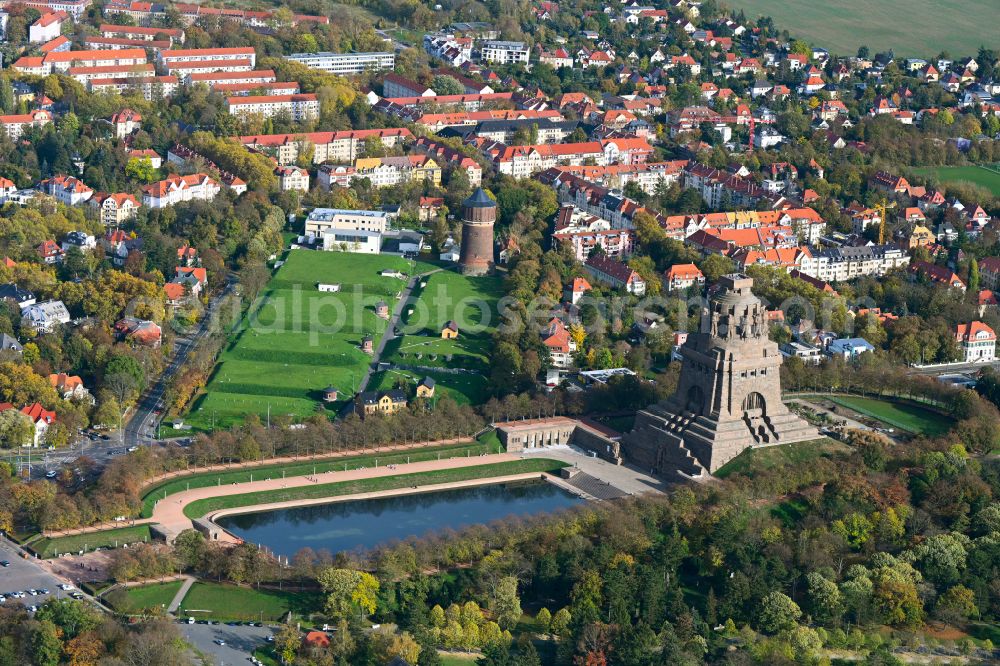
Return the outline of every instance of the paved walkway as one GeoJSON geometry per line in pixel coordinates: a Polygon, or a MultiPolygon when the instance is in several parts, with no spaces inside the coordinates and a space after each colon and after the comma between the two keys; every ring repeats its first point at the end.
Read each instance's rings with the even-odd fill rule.
{"type": "Polygon", "coordinates": [[[640,495],[648,493],[659,493],[667,491],[668,485],[663,479],[655,477],[627,464],[617,465],[602,459],[590,457],[580,449],[568,446],[556,446],[525,450],[521,455],[522,458],[541,457],[567,462],[590,476],[605,482],[629,495],[640,495]]]}
{"type": "MultiPolygon", "coordinates": [[[[193,502],[208,498],[301,487],[345,481],[392,476],[402,474],[461,468],[519,460],[516,456],[508,454],[493,454],[462,458],[428,461],[343,471],[333,471],[302,477],[279,478],[233,484],[229,486],[215,486],[193,489],[172,495],[156,504],[150,521],[157,523],[172,537],[193,526],[192,521],[184,513],[184,509],[193,502]]],[[[296,505],[303,503],[295,500],[296,505]]]]}
{"type": "Polygon", "coordinates": [[[193,576],[187,576],[184,581],[181,587],[175,595],[175,596],[168,606],[167,612],[172,614],[176,612],[185,596],[188,592],[196,580],[193,576]]]}

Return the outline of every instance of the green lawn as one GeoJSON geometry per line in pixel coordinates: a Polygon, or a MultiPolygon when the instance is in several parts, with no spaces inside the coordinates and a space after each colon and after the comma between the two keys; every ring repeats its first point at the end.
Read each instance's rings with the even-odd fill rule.
{"type": "Polygon", "coordinates": [[[966,182],[979,186],[988,190],[995,196],[1000,196],[1000,171],[980,166],[959,166],[955,167],[933,167],[917,168],[913,171],[921,176],[935,177],[943,183],[966,182]]]}
{"type": "Polygon", "coordinates": [[[120,600],[115,602],[115,609],[123,613],[135,613],[143,610],[164,607],[168,606],[182,586],[184,581],[178,580],[162,583],[158,583],[136,587],[132,587],[121,589],[121,595],[117,595],[120,600]]]}
{"type": "Polygon", "coordinates": [[[976,55],[980,45],[995,49],[999,44],[994,22],[987,17],[996,16],[996,0],[882,0],[875,2],[860,0],[830,0],[820,3],[813,0],[734,0],[726,4],[733,8],[744,10],[748,17],[771,16],[778,30],[787,29],[793,38],[802,38],[842,56],[855,55],[859,46],[868,45],[873,53],[893,49],[897,59],[908,57],[932,58],[942,50],[948,51],[953,58],[976,55]]]}
{"type": "Polygon", "coordinates": [[[321,596],[318,592],[280,591],[206,582],[196,582],[184,597],[177,617],[192,617],[199,619],[278,621],[290,611],[297,615],[307,615],[320,610],[322,605],[321,596]]]}
{"type": "Polygon", "coordinates": [[[442,666],[474,666],[477,662],[479,656],[460,654],[455,654],[444,652],[439,652],[442,666]]]}
{"type": "Polygon", "coordinates": [[[442,270],[426,276],[414,290],[401,318],[401,335],[387,344],[382,360],[394,364],[414,367],[470,370],[476,372],[455,374],[430,370],[400,370],[394,373],[380,373],[373,378],[372,388],[393,388],[401,382],[410,389],[425,376],[433,377],[442,392],[465,404],[480,404],[490,397],[486,381],[492,334],[500,322],[497,304],[503,293],[502,279],[496,276],[468,277],[449,270],[442,270]],[[459,325],[459,339],[450,340],[440,338],[440,330],[451,320],[459,325]]]}
{"type": "Polygon", "coordinates": [[[837,404],[880,421],[890,426],[916,434],[925,434],[931,436],[937,436],[945,433],[955,424],[951,418],[921,407],[907,403],[891,402],[884,400],[854,396],[833,396],[828,399],[837,404]]]}
{"type": "MultiPolygon", "coordinates": [[[[289,414],[297,422],[322,409],[331,415],[349,399],[372,359],[359,349],[363,336],[372,335],[377,342],[385,330],[386,322],[374,314],[374,306],[380,299],[394,307],[406,280],[378,275],[385,268],[408,273],[414,265],[401,257],[293,250],[268,284],[259,307],[252,308],[230,346],[220,355],[219,363],[203,393],[196,400],[185,421],[198,430],[230,427],[252,413],[263,419],[289,414]],[[321,391],[330,384],[341,390],[342,401],[326,406],[321,401],[321,391]],[[317,283],[341,283],[340,293],[318,292],[317,283]]],[[[417,265],[418,272],[430,267],[417,265]]]]}
{"type": "Polygon", "coordinates": [[[796,466],[806,464],[822,457],[828,457],[849,451],[847,446],[829,438],[754,449],[748,449],[722,467],[715,473],[716,477],[725,478],[733,474],[746,474],[789,465],[796,466]]]}
{"type": "Polygon", "coordinates": [[[485,443],[471,443],[462,445],[434,446],[396,453],[383,452],[313,461],[292,462],[280,464],[257,466],[250,468],[240,467],[225,471],[192,474],[160,483],[146,490],[143,499],[142,517],[151,517],[156,502],[170,495],[194,488],[200,488],[218,485],[228,485],[269,478],[301,476],[335,470],[350,470],[362,467],[374,467],[376,459],[380,465],[415,462],[460,456],[477,455],[485,452],[496,453],[498,449],[485,443]]]}
{"type": "Polygon", "coordinates": [[[104,531],[54,538],[41,538],[30,545],[41,557],[46,558],[69,552],[76,553],[82,550],[92,551],[96,548],[114,548],[123,544],[150,541],[150,526],[144,524],[130,527],[109,529],[104,531]]]}
{"type": "Polygon", "coordinates": [[[202,499],[188,504],[184,510],[185,516],[194,519],[218,510],[250,506],[258,504],[314,499],[427,485],[447,483],[525,473],[553,472],[566,466],[566,463],[543,458],[494,463],[462,468],[448,469],[323,484],[202,499]]]}

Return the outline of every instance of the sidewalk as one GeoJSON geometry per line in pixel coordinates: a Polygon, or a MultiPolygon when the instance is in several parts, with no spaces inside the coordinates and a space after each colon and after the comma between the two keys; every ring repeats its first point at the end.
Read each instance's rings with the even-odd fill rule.
{"type": "Polygon", "coordinates": [[[168,606],[167,612],[172,614],[176,612],[184,598],[196,580],[193,576],[186,576],[184,582],[173,599],[168,606]]]}

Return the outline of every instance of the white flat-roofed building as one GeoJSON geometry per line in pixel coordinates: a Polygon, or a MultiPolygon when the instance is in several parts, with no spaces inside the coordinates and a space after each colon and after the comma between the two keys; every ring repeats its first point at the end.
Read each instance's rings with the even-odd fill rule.
{"type": "Polygon", "coordinates": [[[306,220],[304,230],[305,234],[318,237],[328,230],[376,232],[380,234],[386,233],[390,226],[390,214],[385,211],[377,210],[360,210],[317,208],[310,213],[306,220]]]}
{"type": "Polygon", "coordinates": [[[529,59],[529,50],[525,42],[513,41],[492,40],[484,42],[481,51],[481,60],[488,62],[500,64],[528,63],[529,59]]]}
{"type": "Polygon", "coordinates": [[[373,231],[329,229],[322,234],[324,250],[368,254],[378,254],[381,248],[382,234],[373,231]]]}
{"type": "Polygon", "coordinates": [[[357,74],[367,71],[393,69],[395,62],[395,54],[390,52],[337,53],[328,52],[320,53],[298,53],[287,56],[288,60],[301,63],[311,68],[342,75],[357,74]]]}
{"type": "Polygon", "coordinates": [[[294,121],[303,121],[318,118],[320,111],[320,104],[315,94],[293,94],[295,95],[237,96],[227,98],[227,107],[230,114],[242,117],[259,114],[266,118],[269,118],[286,111],[294,121]]]}

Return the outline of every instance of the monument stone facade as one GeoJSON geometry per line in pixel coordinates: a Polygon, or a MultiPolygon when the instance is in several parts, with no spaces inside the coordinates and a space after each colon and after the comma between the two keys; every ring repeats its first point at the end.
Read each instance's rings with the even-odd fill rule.
{"type": "Polygon", "coordinates": [[[766,308],[752,292],[753,280],[745,275],[733,274],[719,278],[720,288],[703,311],[699,331],[689,335],[681,349],[682,367],[677,390],[671,397],[638,413],[634,429],[622,439],[622,446],[626,459],[641,467],[663,474],[678,474],[683,477],[698,478],[714,472],[746,449],[814,439],[819,436],[815,429],[782,404],[779,369],[782,361],[777,344],[769,339],[766,308]]]}

